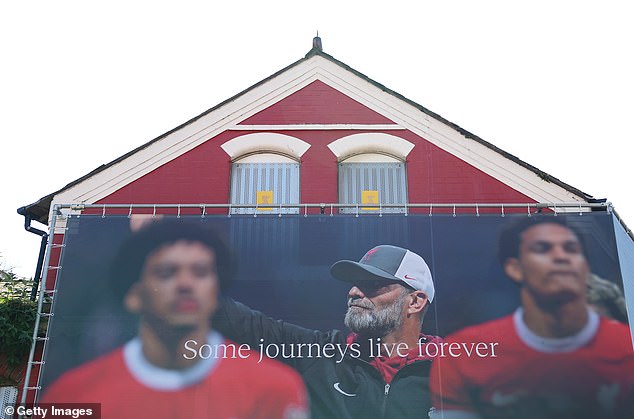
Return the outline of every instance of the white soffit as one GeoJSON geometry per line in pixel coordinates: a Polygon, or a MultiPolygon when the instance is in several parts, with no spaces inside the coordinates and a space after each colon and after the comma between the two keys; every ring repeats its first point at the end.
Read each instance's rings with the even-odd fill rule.
{"type": "Polygon", "coordinates": [[[351,156],[368,153],[385,153],[400,158],[403,162],[414,147],[414,144],[402,138],[393,135],[382,133],[361,133],[347,136],[336,140],[327,145],[331,151],[336,156],[338,161],[344,160],[351,156]]]}
{"type": "Polygon", "coordinates": [[[315,81],[319,80],[393,121],[398,125],[415,133],[437,146],[535,200],[539,202],[562,202],[583,200],[576,195],[554,184],[544,181],[534,173],[482,144],[466,137],[453,128],[435,119],[413,106],[327,59],[316,55],[301,63],[249,90],[233,100],[193,121],[160,139],[153,142],[126,158],[62,192],[54,197],[53,203],[93,203],[221,133],[229,129],[236,129],[237,124],[315,81]]]}
{"type": "Polygon", "coordinates": [[[255,133],[248,134],[234,138],[222,144],[221,148],[230,156],[231,160],[234,160],[248,154],[254,154],[260,151],[273,152],[277,152],[281,154],[291,156],[299,161],[304,153],[310,148],[310,144],[295,137],[283,134],[273,133],[255,133]]]}

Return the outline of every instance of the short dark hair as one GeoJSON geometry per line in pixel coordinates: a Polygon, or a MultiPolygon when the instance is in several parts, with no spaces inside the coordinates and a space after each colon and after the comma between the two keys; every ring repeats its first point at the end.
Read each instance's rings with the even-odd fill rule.
{"type": "Polygon", "coordinates": [[[216,232],[201,222],[193,222],[185,219],[163,218],[149,223],[127,238],[118,250],[112,262],[110,272],[112,293],[121,301],[131,286],[140,279],[145,264],[148,256],[163,247],[181,241],[200,243],[214,252],[216,269],[221,290],[226,288],[235,275],[236,266],[232,252],[226,244],[216,232]]]}
{"type": "Polygon", "coordinates": [[[517,222],[511,224],[503,230],[499,237],[498,246],[498,259],[503,267],[509,258],[517,258],[519,255],[519,251],[522,233],[532,227],[543,224],[554,224],[562,226],[573,232],[580,242],[584,256],[588,259],[584,236],[582,232],[577,228],[569,223],[565,216],[545,215],[535,215],[523,218],[517,222]]]}

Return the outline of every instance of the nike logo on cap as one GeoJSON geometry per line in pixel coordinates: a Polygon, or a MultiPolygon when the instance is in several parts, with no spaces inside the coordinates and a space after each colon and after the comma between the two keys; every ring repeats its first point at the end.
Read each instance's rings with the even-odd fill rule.
{"type": "Polygon", "coordinates": [[[334,383],[333,387],[339,392],[344,395],[349,397],[353,397],[357,395],[355,394],[351,394],[344,391],[340,388],[340,383],[338,382],[336,383],[334,383]]]}

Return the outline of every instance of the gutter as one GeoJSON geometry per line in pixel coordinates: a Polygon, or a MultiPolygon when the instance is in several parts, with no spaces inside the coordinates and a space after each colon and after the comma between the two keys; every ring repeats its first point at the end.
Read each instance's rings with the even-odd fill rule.
{"type": "Polygon", "coordinates": [[[31,301],[35,301],[41,277],[46,247],[48,240],[48,235],[46,232],[31,226],[32,214],[28,212],[26,207],[22,207],[17,210],[18,214],[23,215],[25,219],[24,227],[26,231],[37,235],[41,237],[40,249],[34,278],[34,283],[30,297],[31,301]]]}

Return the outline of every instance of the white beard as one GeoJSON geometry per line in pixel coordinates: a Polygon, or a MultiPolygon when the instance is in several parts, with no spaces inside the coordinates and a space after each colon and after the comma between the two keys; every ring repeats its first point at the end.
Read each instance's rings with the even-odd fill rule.
{"type": "Polygon", "coordinates": [[[377,308],[368,301],[357,301],[356,304],[366,308],[355,307],[350,305],[344,319],[345,325],[354,333],[365,336],[382,337],[401,327],[404,319],[402,314],[404,305],[408,294],[405,293],[390,305],[382,308],[377,308]]]}

